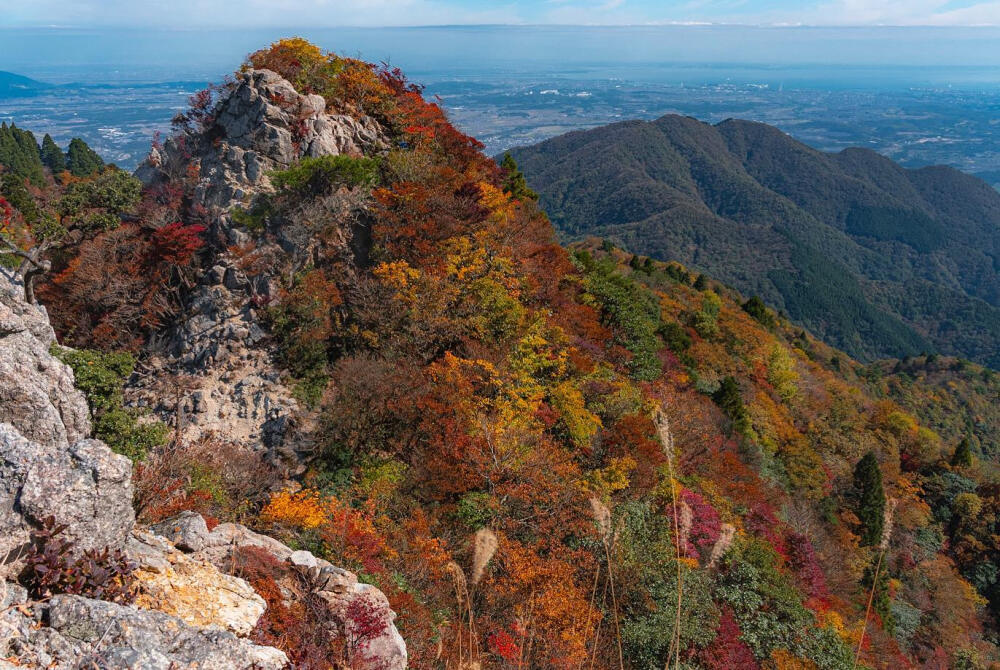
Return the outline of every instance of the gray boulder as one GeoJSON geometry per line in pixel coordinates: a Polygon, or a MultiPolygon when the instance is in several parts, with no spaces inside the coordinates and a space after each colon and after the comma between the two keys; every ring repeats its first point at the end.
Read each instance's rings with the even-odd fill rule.
{"type": "MultiPolygon", "coordinates": [[[[228,632],[217,629],[191,626],[168,614],[70,595],[59,595],[42,605],[22,601],[21,607],[10,607],[0,612],[0,657],[16,660],[20,667],[48,667],[65,668],[98,667],[110,670],[165,670],[179,668],[202,670],[280,670],[288,665],[288,658],[279,649],[255,645],[228,632]],[[47,618],[49,627],[38,627],[36,621],[47,618]]],[[[9,597],[0,600],[17,604],[17,600],[9,597]]]]}
{"type": "Polygon", "coordinates": [[[27,440],[10,424],[0,423],[0,558],[7,557],[0,569],[0,577],[16,574],[22,566],[19,558],[29,541],[30,531],[51,515],[59,523],[68,525],[62,536],[75,542],[77,550],[123,547],[134,524],[132,504],[131,461],[113,453],[105,444],[95,440],[82,440],[68,447],[41,444],[27,440]]]}

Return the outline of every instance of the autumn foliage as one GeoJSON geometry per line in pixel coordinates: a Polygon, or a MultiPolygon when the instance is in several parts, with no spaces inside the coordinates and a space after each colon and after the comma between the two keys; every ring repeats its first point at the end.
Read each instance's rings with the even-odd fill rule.
{"type": "MultiPolygon", "coordinates": [[[[940,657],[995,660],[988,619],[974,587],[996,588],[973,567],[991,553],[1000,495],[930,452],[934,441],[913,415],[867,391],[856,364],[746,298],[676,265],[638,259],[596,239],[563,249],[511,161],[500,167],[397,70],[327,53],[297,38],[251,54],[246,67],[273,69],[303,92],[323,95],[329,111],[375,117],[391,141],[376,162],[339,167],[364,169],[365,178],[336,186],[356,206],[306,219],[302,212],[335,189],[309,189],[270,200],[261,225],[245,228],[255,242],[224,251],[281,287],[258,306],[278,363],[305,405],[316,411],[315,450],[295,488],[259,493],[243,510],[244,520],[376,583],[391,601],[414,668],[851,668],[864,629],[861,663],[870,667],[916,667],[940,657]],[[877,554],[874,490],[855,487],[854,468],[870,451],[879,464],[884,494],[898,500],[897,520],[884,552],[885,604],[897,617],[865,621],[865,572],[877,554]],[[306,260],[279,251],[258,255],[279,231],[307,224],[315,244],[306,260]],[[370,233],[370,244],[350,259],[327,242],[358,227],[370,233]],[[669,439],[658,429],[657,416],[668,417],[669,439]]],[[[143,194],[141,223],[129,222],[82,243],[76,256],[65,258],[44,294],[65,340],[133,350],[172,318],[192,278],[209,262],[204,218],[180,186],[143,194]]],[[[301,667],[326,667],[309,599],[291,607],[281,601],[278,583],[291,577],[253,552],[237,557],[238,569],[270,604],[254,638],[289,651],[301,667]]],[[[358,603],[348,657],[373,633],[370,603],[358,603]]],[[[170,498],[195,507],[194,489],[170,498]]]]}

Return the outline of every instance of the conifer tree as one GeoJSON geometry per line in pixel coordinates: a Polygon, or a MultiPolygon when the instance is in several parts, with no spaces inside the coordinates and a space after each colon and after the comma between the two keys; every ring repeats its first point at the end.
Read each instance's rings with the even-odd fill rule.
{"type": "Polygon", "coordinates": [[[854,485],[859,493],[857,514],[862,524],[861,546],[877,546],[881,540],[883,530],[885,507],[886,503],[882,480],[882,476],[878,462],[873,452],[869,452],[857,463],[854,473],[854,485]]]}
{"type": "Polygon", "coordinates": [[[728,376],[723,379],[719,388],[712,396],[713,400],[733,422],[734,431],[742,435],[748,435],[750,428],[749,416],[742,400],[739,386],[734,377],[728,376]]]}
{"type": "Polygon", "coordinates": [[[66,170],[66,163],[65,156],[60,148],[54,141],[50,135],[46,133],[43,139],[41,149],[41,159],[43,164],[56,176],[66,170]]]}
{"type": "Polygon", "coordinates": [[[702,291],[708,288],[708,280],[704,274],[699,274],[694,282],[693,287],[697,290],[702,291]]]}
{"type": "Polygon", "coordinates": [[[96,152],[92,149],[80,138],[73,138],[70,143],[68,148],[66,165],[68,170],[76,177],[89,177],[104,166],[104,162],[96,152]]]}
{"type": "Polygon", "coordinates": [[[9,172],[38,186],[42,186],[45,182],[44,172],[39,148],[34,136],[31,132],[20,129],[13,124],[0,123],[0,164],[9,172]]]}
{"type": "Polygon", "coordinates": [[[951,458],[951,465],[957,467],[970,467],[973,463],[973,457],[970,444],[967,436],[963,438],[956,447],[951,458]]]}
{"type": "Polygon", "coordinates": [[[523,199],[538,200],[538,194],[528,187],[524,174],[519,169],[515,160],[510,153],[506,151],[500,165],[506,176],[504,180],[503,188],[512,195],[515,199],[523,199]]]}

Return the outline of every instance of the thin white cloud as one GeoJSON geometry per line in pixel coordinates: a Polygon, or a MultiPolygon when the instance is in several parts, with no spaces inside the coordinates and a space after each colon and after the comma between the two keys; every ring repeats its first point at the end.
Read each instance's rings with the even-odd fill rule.
{"type": "Polygon", "coordinates": [[[693,24],[711,22],[781,25],[1000,25],[1000,0],[983,0],[958,9],[951,0],[804,0],[794,9],[755,11],[756,0],[544,0],[241,0],[0,0],[0,26],[40,25],[51,24],[55,18],[62,25],[132,25],[154,27],[313,27],[467,24],[508,24],[531,23],[600,25],[613,24],[693,24]]]}
{"type": "Polygon", "coordinates": [[[849,26],[882,25],[915,26],[957,26],[1000,25],[1000,1],[992,0],[957,9],[947,9],[952,3],[947,0],[833,0],[819,4],[814,9],[780,12],[760,17],[766,23],[849,26]]]}
{"type": "Polygon", "coordinates": [[[235,27],[306,26],[312,27],[469,24],[521,23],[520,15],[508,4],[503,2],[484,4],[482,9],[446,3],[440,0],[140,0],[0,0],[0,26],[51,24],[55,16],[61,25],[130,25],[174,27],[235,27]]]}

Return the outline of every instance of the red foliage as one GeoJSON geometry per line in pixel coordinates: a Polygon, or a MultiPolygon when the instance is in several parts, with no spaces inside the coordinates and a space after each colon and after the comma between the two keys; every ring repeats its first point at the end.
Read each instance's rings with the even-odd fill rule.
{"type": "Polygon", "coordinates": [[[788,559],[789,566],[794,570],[804,586],[807,594],[810,598],[822,600],[829,596],[825,576],[817,560],[813,546],[809,538],[793,531],[786,535],[788,559]]]}
{"type": "Polygon", "coordinates": [[[285,564],[261,547],[246,546],[234,550],[231,573],[244,579],[266,600],[267,608],[251,634],[251,639],[259,644],[274,646],[286,652],[294,667],[317,670],[335,667],[341,655],[330,643],[328,628],[332,615],[324,601],[308,593],[299,582],[299,577],[285,564]],[[297,597],[288,606],[279,581],[287,588],[291,587],[297,597]]]}
{"type": "Polygon", "coordinates": [[[697,658],[701,666],[709,670],[731,670],[737,668],[744,670],[754,670],[760,667],[748,645],[740,638],[741,630],[731,611],[728,607],[723,607],[715,640],[697,653],[697,658]]]}
{"type": "Polygon", "coordinates": [[[14,213],[13,209],[9,203],[2,197],[0,197],[0,231],[8,227],[12,221],[14,213]]]}
{"type": "Polygon", "coordinates": [[[687,539],[686,552],[690,558],[702,558],[708,556],[719,537],[721,529],[721,523],[719,515],[713,507],[705,501],[703,497],[692,491],[686,489],[681,492],[681,500],[689,506],[692,512],[692,523],[690,532],[687,539]]]}
{"type": "Polygon", "coordinates": [[[505,661],[515,661],[521,656],[521,648],[514,636],[505,630],[500,630],[487,637],[489,650],[505,661]]]}
{"type": "Polygon", "coordinates": [[[185,225],[179,222],[174,222],[152,233],[151,239],[150,262],[165,263],[173,265],[186,265],[190,263],[194,255],[205,243],[200,234],[205,231],[205,227],[200,225],[185,225]]]}
{"type": "Polygon", "coordinates": [[[347,648],[347,661],[353,664],[359,657],[364,657],[366,652],[373,641],[387,633],[389,617],[387,605],[371,596],[362,594],[354,597],[346,607],[344,617],[344,631],[347,648]]]}

